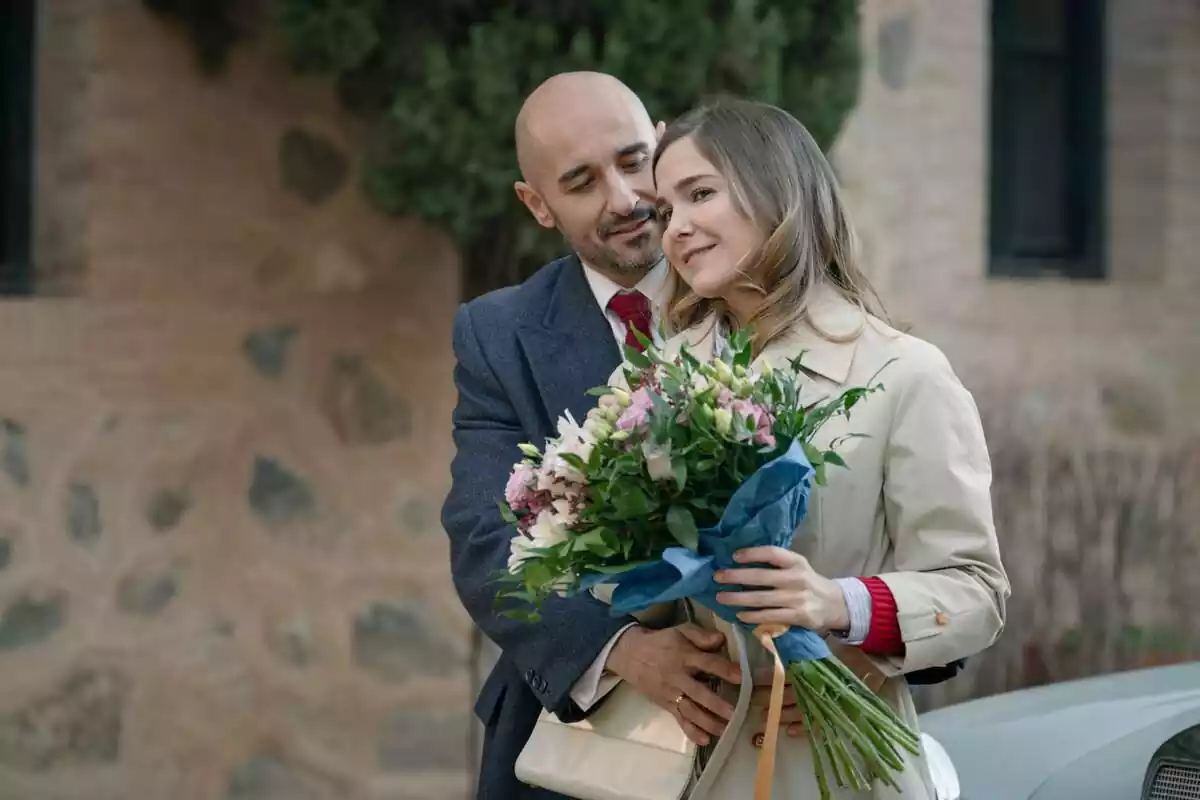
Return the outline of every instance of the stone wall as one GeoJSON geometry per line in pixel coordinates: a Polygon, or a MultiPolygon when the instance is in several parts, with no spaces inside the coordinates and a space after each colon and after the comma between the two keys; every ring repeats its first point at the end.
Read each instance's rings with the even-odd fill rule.
{"type": "Polygon", "coordinates": [[[994,457],[997,517],[1013,589],[1008,628],[998,646],[973,662],[973,675],[925,695],[930,703],[1146,663],[1200,656],[1200,508],[1189,490],[1200,476],[1200,426],[1194,412],[1200,400],[1200,283],[1195,255],[1200,249],[1200,99],[1195,80],[1200,56],[1200,9],[1185,0],[1108,0],[1108,278],[1097,285],[1051,280],[989,279],[986,275],[989,61],[989,4],[981,0],[866,0],[862,36],[869,57],[862,98],[835,151],[864,238],[869,267],[894,315],[947,351],[982,408],[994,457]]]}
{"type": "Polygon", "coordinates": [[[56,0],[41,5],[36,259],[41,297],[0,303],[0,799],[22,800],[451,798],[467,792],[467,621],[450,587],[445,542],[437,517],[451,451],[450,319],[459,295],[455,254],[443,238],[417,224],[384,218],[368,209],[358,189],[353,145],[359,134],[323,82],[297,80],[267,42],[252,42],[235,49],[228,76],[210,82],[195,71],[188,42],[133,1],[56,0]]]}

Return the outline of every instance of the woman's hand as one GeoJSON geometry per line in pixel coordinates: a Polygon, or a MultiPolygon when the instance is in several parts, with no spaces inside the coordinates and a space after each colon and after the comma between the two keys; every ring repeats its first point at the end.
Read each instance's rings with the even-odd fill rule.
{"type": "Polygon", "coordinates": [[[723,605],[751,609],[737,613],[738,619],[747,624],[777,623],[806,628],[822,634],[831,630],[845,630],[849,628],[849,612],[841,588],[835,581],[818,574],[804,557],[784,548],[766,546],[749,548],[736,552],[733,557],[741,564],[761,564],[767,567],[727,569],[716,572],[715,579],[718,583],[749,587],[743,591],[719,592],[715,598],[723,605]]]}

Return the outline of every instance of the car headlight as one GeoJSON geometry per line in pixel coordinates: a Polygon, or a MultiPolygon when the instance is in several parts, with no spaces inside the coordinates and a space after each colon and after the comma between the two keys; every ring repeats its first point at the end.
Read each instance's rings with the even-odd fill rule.
{"type": "Polygon", "coordinates": [[[948,754],[940,743],[927,733],[921,733],[922,748],[925,754],[935,793],[936,800],[960,800],[961,796],[960,784],[956,770],[948,754]]]}

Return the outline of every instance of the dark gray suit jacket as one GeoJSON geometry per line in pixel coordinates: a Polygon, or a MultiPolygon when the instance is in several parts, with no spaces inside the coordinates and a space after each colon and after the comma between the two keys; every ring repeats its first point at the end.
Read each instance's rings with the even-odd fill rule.
{"type": "Polygon", "coordinates": [[[477,798],[509,800],[552,796],[523,786],[513,776],[514,763],[543,707],[569,722],[584,716],[568,694],[616,631],[632,620],[611,616],[608,606],[588,596],[548,600],[537,626],[499,616],[494,611],[494,573],[505,568],[512,531],[501,518],[497,506],[513,463],[520,460],[519,442],[541,444],[556,433],[556,420],[567,408],[581,420],[595,401],[585,391],[607,381],[620,360],[610,327],[591,291],[578,258],[570,256],[551,263],[521,285],[498,290],[461,306],[454,322],[455,380],[459,397],[453,418],[456,455],[452,464],[452,488],[443,508],[443,524],[450,537],[453,578],[460,597],[474,621],[503,653],[477,699],[476,713],[487,728],[477,798]]]}

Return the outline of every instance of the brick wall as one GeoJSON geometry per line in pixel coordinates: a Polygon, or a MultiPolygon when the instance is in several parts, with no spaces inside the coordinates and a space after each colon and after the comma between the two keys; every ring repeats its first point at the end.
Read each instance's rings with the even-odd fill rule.
{"type": "Polygon", "coordinates": [[[945,349],[982,406],[995,463],[997,517],[1014,591],[1007,633],[996,647],[975,662],[975,674],[926,697],[935,704],[973,694],[1200,653],[1196,575],[1200,574],[1200,509],[1190,491],[1200,473],[1200,427],[1194,411],[1200,401],[1200,273],[1196,271],[1200,99],[1195,80],[1200,41],[1200,9],[1185,0],[1110,0],[1108,47],[1108,221],[1110,277],[1098,285],[1052,280],[1000,280],[986,278],[989,4],[980,0],[868,0],[863,5],[868,66],[860,103],[835,151],[864,238],[869,266],[894,314],[945,349]]]}
{"type": "Polygon", "coordinates": [[[264,42],[239,46],[225,79],[200,78],[186,40],[131,1],[54,0],[41,8],[36,256],[42,297],[0,303],[0,798],[119,800],[134,798],[445,798],[466,792],[467,622],[450,588],[444,538],[437,517],[451,451],[450,319],[458,297],[457,261],[447,241],[418,224],[379,217],[362,200],[352,157],[357,132],[324,82],[298,80],[264,42]]]}

